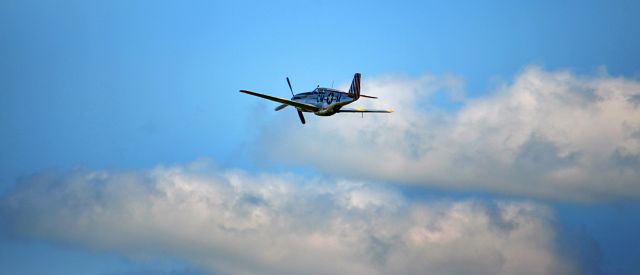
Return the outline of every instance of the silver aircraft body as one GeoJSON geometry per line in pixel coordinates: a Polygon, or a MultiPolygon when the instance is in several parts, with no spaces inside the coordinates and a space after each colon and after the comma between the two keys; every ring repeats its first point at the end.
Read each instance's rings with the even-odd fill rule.
{"type": "Polygon", "coordinates": [[[277,102],[283,104],[275,108],[276,112],[288,106],[295,106],[302,124],[306,123],[302,112],[310,112],[320,116],[330,116],[339,113],[391,113],[392,109],[380,110],[368,110],[361,108],[344,108],[344,106],[353,102],[357,101],[360,97],[371,98],[375,99],[376,97],[360,94],[360,83],[361,75],[356,73],[352,81],[349,91],[346,92],[331,88],[318,87],[312,91],[294,94],[288,76],[287,81],[293,97],[289,99],[282,98],[240,89],[240,92],[252,95],[277,102]]]}

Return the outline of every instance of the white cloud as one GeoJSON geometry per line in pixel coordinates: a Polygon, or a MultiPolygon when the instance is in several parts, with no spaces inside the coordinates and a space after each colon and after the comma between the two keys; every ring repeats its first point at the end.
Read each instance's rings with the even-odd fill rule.
{"type": "MultiPolygon", "coordinates": [[[[640,81],[606,76],[579,76],[566,71],[548,72],[536,67],[529,67],[519,74],[511,84],[501,86],[487,96],[466,100],[460,93],[462,85],[455,77],[424,76],[417,78],[390,76],[363,78],[363,93],[379,96],[378,100],[362,99],[352,105],[380,108],[392,107],[396,112],[389,115],[364,115],[340,114],[334,117],[312,119],[303,128],[298,124],[275,121],[266,126],[260,137],[260,154],[267,159],[309,165],[335,175],[465,190],[478,190],[547,198],[589,201],[640,197],[640,81]],[[446,94],[463,105],[457,112],[438,109],[438,105],[429,103],[432,98],[446,94]]],[[[280,119],[295,119],[295,114],[281,114],[280,119]]]]}
{"type": "Polygon", "coordinates": [[[161,167],[148,171],[115,172],[111,171],[75,171],[65,175],[45,173],[24,179],[0,200],[0,212],[8,231],[22,238],[36,238],[100,250],[114,251],[134,258],[177,257],[221,274],[539,274],[575,273],[576,269],[556,250],[552,213],[546,208],[534,203],[511,201],[484,202],[473,200],[451,201],[411,201],[391,187],[351,181],[301,178],[294,175],[249,175],[241,171],[219,170],[202,161],[185,166],[161,167]]]}

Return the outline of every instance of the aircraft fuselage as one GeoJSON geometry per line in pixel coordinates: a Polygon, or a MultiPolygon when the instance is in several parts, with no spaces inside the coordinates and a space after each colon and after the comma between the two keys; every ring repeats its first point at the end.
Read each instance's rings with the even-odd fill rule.
{"type": "Polygon", "coordinates": [[[355,101],[349,94],[335,89],[319,87],[310,92],[307,92],[296,94],[290,100],[315,106],[321,109],[313,113],[319,116],[330,116],[338,112],[341,107],[355,101]]]}

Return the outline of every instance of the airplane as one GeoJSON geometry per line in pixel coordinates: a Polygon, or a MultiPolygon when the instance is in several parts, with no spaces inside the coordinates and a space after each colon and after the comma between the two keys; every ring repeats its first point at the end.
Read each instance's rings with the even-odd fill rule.
{"type": "Polygon", "coordinates": [[[283,109],[288,106],[295,107],[299,116],[301,123],[306,124],[303,112],[311,112],[318,116],[330,116],[339,113],[392,113],[392,109],[380,110],[366,110],[362,108],[342,108],[346,105],[357,101],[360,97],[376,99],[377,97],[365,95],[360,93],[360,87],[361,73],[356,73],[352,81],[349,91],[345,92],[331,88],[318,87],[312,91],[294,94],[289,77],[286,78],[293,98],[289,100],[282,98],[254,92],[246,90],[240,90],[240,92],[281,103],[274,111],[278,111],[283,109]]]}

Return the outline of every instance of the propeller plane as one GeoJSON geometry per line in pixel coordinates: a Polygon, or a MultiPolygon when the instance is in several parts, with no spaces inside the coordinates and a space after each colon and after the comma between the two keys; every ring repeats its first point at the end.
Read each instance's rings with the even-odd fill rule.
{"type": "Polygon", "coordinates": [[[318,87],[312,91],[294,94],[290,81],[288,77],[286,79],[292,95],[290,100],[283,98],[277,97],[245,90],[240,90],[240,92],[280,103],[282,104],[275,108],[275,112],[281,110],[289,106],[295,107],[302,124],[306,124],[303,112],[311,112],[318,116],[330,116],[339,113],[391,113],[392,109],[380,110],[368,110],[361,108],[342,108],[346,105],[357,101],[360,97],[376,99],[377,97],[365,95],[360,93],[360,85],[361,73],[356,73],[352,81],[349,91],[346,92],[331,88],[318,87]]]}

